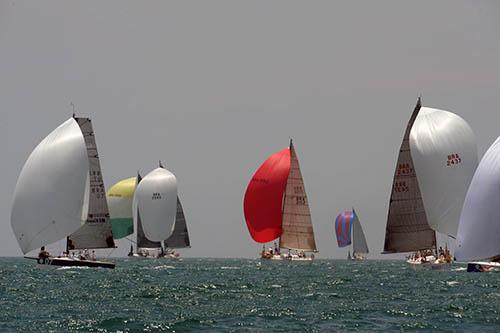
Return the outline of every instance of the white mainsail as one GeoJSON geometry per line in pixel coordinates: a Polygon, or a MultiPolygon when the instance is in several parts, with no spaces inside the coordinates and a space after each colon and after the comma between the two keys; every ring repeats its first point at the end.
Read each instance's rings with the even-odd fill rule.
{"type": "Polygon", "coordinates": [[[137,210],[139,211],[143,230],[146,237],[151,241],[160,242],[168,238],[172,233],[172,228],[175,221],[177,206],[177,182],[175,176],[166,169],[159,167],[148,174],[141,180],[136,189],[134,197],[137,202],[137,210]]]}
{"type": "Polygon", "coordinates": [[[500,136],[491,146],[483,157],[473,177],[465,199],[463,209],[461,214],[457,237],[457,246],[455,252],[456,261],[463,261],[489,259],[500,260],[500,136]]]}
{"type": "Polygon", "coordinates": [[[33,151],[26,162],[21,172],[16,186],[11,216],[11,223],[14,233],[23,253],[26,253],[37,248],[60,240],[80,228],[85,221],[81,217],[87,215],[89,191],[89,162],[84,138],[76,119],[70,118],[47,136],[33,151]]]}
{"type": "Polygon", "coordinates": [[[353,252],[366,254],[370,252],[369,251],[364,233],[361,226],[359,219],[356,213],[353,208],[354,219],[353,224],[353,236],[352,234],[353,242],[352,240],[353,246],[353,252]]]}
{"type": "Polygon", "coordinates": [[[478,163],[478,157],[475,137],[472,130],[465,120],[453,113],[447,111],[426,107],[422,107],[412,127],[410,135],[410,150],[422,197],[429,226],[434,230],[452,237],[456,237],[459,219],[466,193],[478,163]]]}
{"type": "Polygon", "coordinates": [[[292,141],[290,141],[290,151],[291,161],[290,172],[288,178],[283,202],[282,233],[280,237],[280,248],[284,248],[296,250],[311,251],[317,251],[314,235],[308,200],[303,179],[301,174],[300,167],[292,141]]]}

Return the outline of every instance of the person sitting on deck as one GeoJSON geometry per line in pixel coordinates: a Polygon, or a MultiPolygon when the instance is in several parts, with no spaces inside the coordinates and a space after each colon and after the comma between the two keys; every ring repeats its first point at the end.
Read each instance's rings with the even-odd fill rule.
{"type": "Polygon", "coordinates": [[[50,256],[49,252],[45,250],[45,246],[42,246],[38,255],[38,258],[44,260],[50,257],[50,256]]]}
{"type": "Polygon", "coordinates": [[[96,261],[96,254],[94,249],[92,252],[91,259],[92,261],[96,261]]]}

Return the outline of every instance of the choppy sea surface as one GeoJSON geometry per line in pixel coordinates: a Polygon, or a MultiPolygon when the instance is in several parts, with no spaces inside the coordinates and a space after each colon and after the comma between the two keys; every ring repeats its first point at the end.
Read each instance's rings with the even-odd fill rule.
{"type": "Polygon", "coordinates": [[[153,332],[157,331],[178,332],[200,331],[217,332],[265,332],[376,331],[425,331],[500,332],[500,273],[466,273],[464,266],[456,266],[450,271],[436,271],[412,268],[402,261],[381,261],[351,262],[343,260],[318,260],[312,263],[296,262],[264,262],[248,259],[183,259],[179,261],[168,259],[115,259],[117,266],[115,270],[84,268],[40,268],[32,261],[19,258],[0,258],[0,332],[153,332]]]}

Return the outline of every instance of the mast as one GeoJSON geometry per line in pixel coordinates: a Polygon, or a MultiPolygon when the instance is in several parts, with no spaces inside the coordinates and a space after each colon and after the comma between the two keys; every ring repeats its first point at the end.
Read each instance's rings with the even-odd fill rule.
{"type": "Polygon", "coordinates": [[[396,168],[393,181],[388,213],[384,249],[384,253],[394,253],[407,252],[428,249],[432,249],[436,247],[436,241],[435,232],[429,226],[412,159],[409,140],[411,130],[421,108],[421,100],[419,96],[416,105],[407,126],[400,149],[396,168]]]}
{"type": "Polygon", "coordinates": [[[293,144],[292,139],[290,139],[290,159],[291,157],[290,171],[286,185],[282,215],[282,233],[280,239],[280,248],[307,251],[317,251],[309,206],[305,187],[296,153],[293,144]]]}

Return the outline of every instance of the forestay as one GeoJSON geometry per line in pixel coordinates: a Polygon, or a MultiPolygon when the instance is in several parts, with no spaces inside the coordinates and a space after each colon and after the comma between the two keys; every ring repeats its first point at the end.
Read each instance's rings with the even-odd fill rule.
{"type": "Polygon", "coordinates": [[[88,186],[89,166],[84,138],[79,126],[74,119],[70,118],[47,136],[33,151],[27,160],[21,172],[15,188],[14,200],[11,215],[11,222],[14,233],[23,253],[26,253],[34,249],[62,239],[79,228],[83,224],[82,215],[87,215],[87,207],[85,197],[89,192],[85,190],[88,186]]]}
{"type": "Polygon", "coordinates": [[[457,261],[461,261],[489,259],[500,260],[500,138],[498,138],[488,150],[483,157],[473,177],[465,199],[463,210],[461,214],[457,237],[457,243],[455,254],[457,261]]]}
{"type": "Polygon", "coordinates": [[[478,163],[476,141],[472,130],[465,120],[457,115],[447,111],[432,108],[422,107],[411,130],[410,139],[410,149],[425,209],[428,224],[434,230],[456,238],[460,215],[463,205],[466,193],[478,163]]]}

